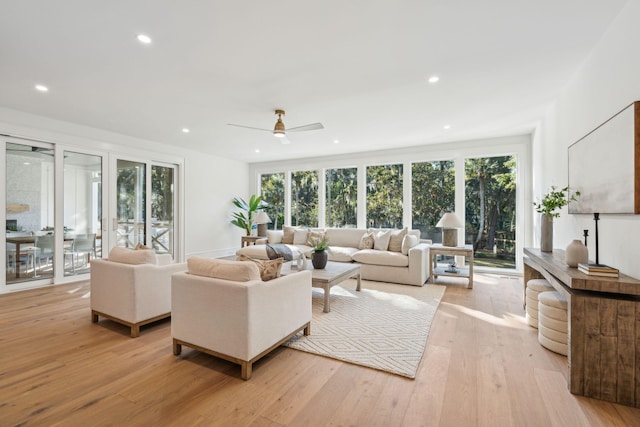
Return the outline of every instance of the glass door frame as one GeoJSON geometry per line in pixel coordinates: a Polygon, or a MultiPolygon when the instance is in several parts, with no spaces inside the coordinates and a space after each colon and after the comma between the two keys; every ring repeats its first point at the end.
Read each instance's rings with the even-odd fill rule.
{"type": "Polygon", "coordinates": [[[174,211],[173,220],[173,259],[177,262],[181,260],[184,252],[183,234],[184,226],[182,219],[184,215],[184,207],[183,198],[184,190],[183,163],[177,159],[175,163],[151,160],[146,158],[118,153],[111,153],[109,157],[109,171],[108,180],[110,191],[108,212],[108,217],[103,219],[103,231],[106,224],[108,228],[109,241],[107,245],[103,245],[103,254],[107,254],[117,243],[118,217],[117,191],[118,160],[140,163],[145,165],[145,183],[146,189],[144,226],[145,244],[151,246],[152,232],[152,175],[151,171],[153,166],[169,167],[174,169],[173,180],[173,207],[174,211]]]}

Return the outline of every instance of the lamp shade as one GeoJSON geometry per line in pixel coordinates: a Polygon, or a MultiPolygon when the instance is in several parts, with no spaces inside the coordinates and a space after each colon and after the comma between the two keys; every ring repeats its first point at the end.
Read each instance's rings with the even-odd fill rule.
{"type": "Polygon", "coordinates": [[[452,228],[463,228],[464,226],[457,216],[452,212],[446,212],[436,225],[436,227],[445,229],[452,228]]]}
{"type": "Polygon", "coordinates": [[[270,223],[272,222],[268,215],[263,211],[259,211],[261,212],[258,212],[253,222],[255,224],[259,224],[270,223]]]}

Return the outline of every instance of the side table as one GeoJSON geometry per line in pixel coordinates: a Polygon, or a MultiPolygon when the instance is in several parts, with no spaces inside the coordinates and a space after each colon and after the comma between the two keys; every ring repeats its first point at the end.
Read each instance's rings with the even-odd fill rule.
{"type": "Polygon", "coordinates": [[[441,244],[433,244],[430,248],[431,265],[430,268],[430,276],[429,283],[434,283],[434,278],[441,276],[463,277],[468,278],[468,284],[467,288],[472,289],[473,287],[473,268],[474,258],[472,245],[467,245],[460,247],[446,247],[441,244]],[[458,267],[456,272],[446,272],[447,268],[437,267],[437,255],[464,256],[467,258],[468,267],[458,267]]]}
{"type": "Polygon", "coordinates": [[[242,236],[241,239],[241,248],[247,246],[251,245],[255,245],[255,244],[258,239],[263,239],[267,237],[265,236],[242,236]]]}

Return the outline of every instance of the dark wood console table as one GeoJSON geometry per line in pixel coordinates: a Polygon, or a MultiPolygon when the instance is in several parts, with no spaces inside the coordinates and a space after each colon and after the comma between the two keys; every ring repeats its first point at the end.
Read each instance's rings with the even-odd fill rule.
{"type": "Polygon", "coordinates": [[[568,387],[571,393],[632,406],[640,407],[640,281],[621,274],[619,278],[612,278],[587,275],[566,265],[564,251],[555,249],[550,254],[537,249],[524,248],[524,283],[533,278],[546,278],[556,290],[566,297],[568,304],[568,346],[568,387]]]}

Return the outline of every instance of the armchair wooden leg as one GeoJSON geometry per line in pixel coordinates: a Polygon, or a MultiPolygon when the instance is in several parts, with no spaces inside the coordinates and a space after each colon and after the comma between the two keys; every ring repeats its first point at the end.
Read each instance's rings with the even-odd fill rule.
{"type": "Polygon", "coordinates": [[[247,380],[251,378],[252,372],[252,362],[248,362],[242,361],[241,364],[241,377],[243,380],[247,380]]]}
{"type": "Polygon", "coordinates": [[[92,321],[93,323],[97,323],[99,319],[99,318],[98,314],[93,311],[92,311],[91,315],[92,317],[92,321]]]}
{"type": "Polygon", "coordinates": [[[182,345],[178,343],[174,338],[173,341],[173,354],[176,355],[176,356],[181,354],[182,346],[182,345]]]}
{"type": "Polygon", "coordinates": [[[138,337],[140,332],[140,325],[135,324],[137,325],[131,325],[131,337],[134,338],[138,337]]]}
{"type": "Polygon", "coordinates": [[[310,321],[305,327],[303,331],[304,336],[309,336],[311,332],[310,326],[311,328],[310,321]]]}

